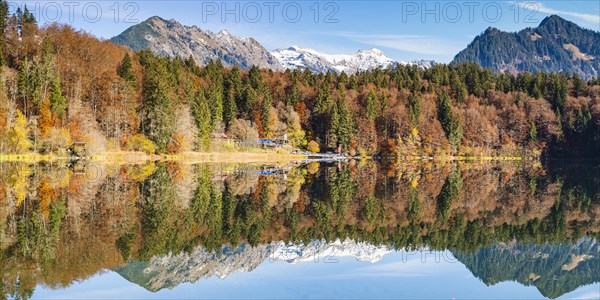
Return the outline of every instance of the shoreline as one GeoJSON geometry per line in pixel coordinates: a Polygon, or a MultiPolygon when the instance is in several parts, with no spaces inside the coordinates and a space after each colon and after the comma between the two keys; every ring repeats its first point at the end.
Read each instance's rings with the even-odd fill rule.
{"type": "MultiPolygon", "coordinates": [[[[67,161],[82,161],[102,163],[108,163],[139,164],[158,161],[175,162],[190,164],[203,163],[269,163],[303,161],[321,161],[325,160],[338,161],[342,161],[352,159],[376,159],[372,157],[357,157],[335,156],[317,153],[313,155],[284,153],[267,151],[261,152],[185,152],[174,154],[150,155],[142,152],[124,151],[117,151],[113,152],[105,152],[87,157],[76,157],[52,155],[45,155],[33,153],[25,154],[0,154],[0,162],[22,162],[33,163],[67,161]]],[[[497,156],[462,156],[402,156],[396,162],[419,161],[539,161],[541,157],[497,156]]]]}
{"type": "Polygon", "coordinates": [[[57,155],[45,155],[33,153],[23,154],[0,154],[0,162],[16,162],[35,163],[48,162],[71,161],[82,161],[100,163],[106,163],[141,164],[149,162],[164,161],[169,161],[193,164],[198,163],[249,163],[264,162],[269,163],[299,161],[308,159],[309,157],[305,155],[287,154],[271,152],[186,152],[175,154],[150,155],[142,152],[124,151],[116,152],[105,152],[86,157],[59,156],[57,155]]]}

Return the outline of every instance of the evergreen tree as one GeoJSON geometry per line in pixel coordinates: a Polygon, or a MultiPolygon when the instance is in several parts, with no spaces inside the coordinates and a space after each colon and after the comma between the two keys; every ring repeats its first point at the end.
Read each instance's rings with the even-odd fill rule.
{"type": "Polygon", "coordinates": [[[213,127],[217,127],[223,119],[223,96],[222,85],[217,82],[214,82],[209,85],[208,92],[208,100],[210,107],[211,118],[213,127]]]}
{"type": "Polygon", "coordinates": [[[226,77],[224,86],[225,92],[223,107],[223,120],[227,128],[228,128],[232,121],[237,118],[238,110],[238,104],[242,104],[243,93],[242,92],[242,83],[239,68],[235,65],[231,70],[226,77]]]}
{"type": "Polygon", "coordinates": [[[295,105],[300,101],[300,91],[298,79],[294,76],[292,79],[292,83],[290,87],[287,90],[286,105],[294,106],[295,105]]]}
{"type": "Polygon", "coordinates": [[[252,114],[258,102],[258,94],[256,90],[249,84],[246,84],[245,88],[244,89],[244,95],[243,99],[244,99],[243,103],[239,107],[244,113],[246,117],[248,117],[252,116],[252,114]]]}
{"type": "Polygon", "coordinates": [[[366,107],[366,114],[369,119],[374,120],[375,120],[377,116],[376,103],[377,99],[374,91],[372,90],[371,90],[367,98],[366,107]]]}
{"type": "Polygon", "coordinates": [[[421,111],[422,103],[422,99],[420,95],[413,92],[410,93],[408,100],[408,113],[411,124],[414,128],[416,128],[419,122],[419,118],[421,111]]]}
{"type": "Polygon", "coordinates": [[[529,94],[530,96],[536,98],[534,99],[538,99],[541,97],[542,93],[538,80],[534,80],[536,79],[532,80],[530,85],[529,94]]]}
{"type": "Polygon", "coordinates": [[[537,139],[538,132],[537,131],[537,127],[535,121],[533,121],[530,128],[529,135],[531,141],[536,141],[537,139]]]}
{"type": "Polygon", "coordinates": [[[384,115],[387,108],[388,102],[388,100],[389,96],[384,92],[382,92],[380,98],[380,111],[381,115],[384,115]]]}
{"type": "Polygon", "coordinates": [[[200,150],[206,150],[210,144],[211,136],[212,130],[213,132],[210,110],[207,100],[202,89],[199,89],[193,97],[191,105],[192,105],[192,112],[196,125],[198,129],[197,143],[197,148],[200,150]]]}
{"type": "Polygon", "coordinates": [[[266,89],[262,89],[264,90],[260,92],[263,96],[263,100],[261,104],[260,111],[261,120],[263,131],[264,137],[269,137],[272,133],[273,132],[269,132],[269,123],[271,111],[272,103],[272,99],[270,94],[268,90],[266,89]]]}
{"type": "Polygon", "coordinates": [[[322,114],[328,111],[331,105],[331,98],[330,89],[325,86],[326,85],[322,85],[317,94],[315,101],[314,111],[318,114],[322,114]]]}
{"type": "Polygon", "coordinates": [[[227,74],[224,87],[224,90],[229,93],[229,92],[233,91],[234,95],[233,93],[235,104],[236,109],[243,107],[243,86],[241,77],[240,70],[237,66],[233,66],[229,73],[227,74]]]}
{"type": "Polygon", "coordinates": [[[438,99],[438,118],[448,138],[450,144],[454,150],[458,149],[461,143],[463,133],[459,118],[453,113],[452,108],[451,102],[445,90],[438,99]]]}
{"type": "Polygon", "coordinates": [[[172,89],[174,79],[171,72],[168,71],[167,67],[168,59],[155,57],[148,53],[142,53],[140,59],[145,69],[144,88],[144,97],[143,106],[145,110],[144,119],[142,123],[142,129],[145,134],[149,138],[155,143],[157,152],[162,153],[166,152],[169,143],[175,128],[175,100],[172,96],[171,87],[172,89]]]}
{"type": "Polygon", "coordinates": [[[453,167],[446,180],[437,198],[437,213],[439,218],[442,222],[446,222],[448,220],[451,207],[453,202],[457,200],[460,194],[463,184],[461,173],[457,167],[453,167]]]}
{"type": "Polygon", "coordinates": [[[263,84],[262,80],[262,76],[258,67],[253,65],[250,69],[248,75],[248,82],[252,88],[256,90],[260,89],[263,84]]]}
{"type": "Polygon", "coordinates": [[[8,24],[9,10],[9,6],[7,1],[4,0],[0,1],[0,34],[1,32],[0,39],[4,41],[4,34],[6,30],[8,24]]]}
{"type": "Polygon", "coordinates": [[[60,81],[60,77],[57,75],[53,81],[50,90],[50,101],[51,109],[53,113],[59,120],[64,121],[65,115],[67,108],[67,102],[65,98],[62,93],[60,81]]]}
{"type": "Polygon", "coordinates": [[[30,12],[27,6],[27,5],[24,6],[23,17],[23,22],[26,24],[37,24],[37,22],[34,15],[30,12]]]}
{"type": "Polygon", "coordinates": [[[557,108],[555,113],[557,117],[557,124],[558,128],[557,141],[562,141],[564,133],[562,123],[562,118],[561,114],[560,109],[557,108]]]}
{"type": "Polygon", "coordinates": [[[555,109],[562,109],[564,104],[566,101],[568,93],[568,90],[567,85],[562,76],[554,76],[552,80],[552,86],[554,90],[552,102],[555,109]]]}
{"type": "Polygon", "coordinates": [[[331,115],[331,132],[333,137],[337,144],[341,144],[346,149],[350,144],[352,136],[354,135],[355,129],[353,120],[347,104],[343,96],[340,97],[336,103],[333,107],[331,115]]]}
{"type": "Polygon", "coordinates": [[[586,91],[586,85],[585,81],[583,81],[577,73],[574,73],[572,78],[573,82],[573,96],[577,97],[585,95],[584,94],[585,89],[586,91]]]}
{"type": "Polygon", "coordinates": [[[130,53],[126,53],[122,61],[117,70],[117,74],[123,79],[127,82],[131,83],[135,82],[135,73],[133,72],[131,58],[129,54],[130,53]]]}
{"type": "Polygon", "coordinates": [[[461,80],[458,74],[454,72],[453,71],[451,81],[452,91],[456,98],[458,103],[462,103],[467,95],[467,91],[465,86],[463,80],[461,80]]]}
{"type": "Polygon", "coordinates": [[[4,55],[5,42],[5,34],[8,23],[9,11],[9,9],[7,1],[3,0],[1,1],[0,2],[0,67],[5,65],[6,63],[4,55]]]}
{"type": "Polygon", "coordinates": [[[224,103],[223,108],[223,120],[225,124],[226,128],[228,128],[232,121],[236,119],[237,117],[236,93],[234,88],[230,88],[226,94],[224,103]]]}

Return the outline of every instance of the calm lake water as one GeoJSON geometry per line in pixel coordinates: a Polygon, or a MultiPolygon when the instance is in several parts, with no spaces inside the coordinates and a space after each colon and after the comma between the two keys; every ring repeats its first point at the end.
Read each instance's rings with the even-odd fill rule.
{"type": "Polygon", "coordinates": [[[556,162],[543,164],[524,162],[383,164],[369,161],[363,162],[280,165],[248,165],[155,163],[144,165],[51,164],[0,164],[0,289],[8,298],[281,298],[507,298],[514,299],[533,298],[600,299],[600,170],[598,162],[556,162]]]}

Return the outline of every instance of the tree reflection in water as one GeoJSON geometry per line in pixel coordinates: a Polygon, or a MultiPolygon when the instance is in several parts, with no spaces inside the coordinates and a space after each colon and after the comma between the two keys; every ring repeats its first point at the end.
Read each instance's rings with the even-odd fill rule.
{"type": "Polygon", "coordinates": [[[248,253],[237,249],[258,249],[275,245],[280,241],[293,244],[342,239],[388,249],[416,249],[424,246],[437,250],[450,250],[477,276],[489,285],[506,279],[536,285],[545,296],[556,297],[585,284],[598,282],[598,250],[594,238],[598,237],[600,212],[598,168],[589,165],[574,172],[567,168],[507,163],[427,163],[384,165],[373,162],[352,162],[341,166],[313,163],[299,167],[273,166],[278,172],[262,176],[258,166],[232,166],[215,164],[193,165],[170,163],[154,163],[146,165],[89,165],[83,173],[61,165],[2,164],[0,187],[0,255],[2,274],[0,284],[4,294],[18,298],[29,298],[38,284],[62,288],[106,269],[121,270],[124,277],[134,278],[134,270],[149,263],[154,258],[170,254],[214,253],[215,262],[226,253],[248,253]],[[543,253],[547,259],[528,263],[526,257],[543,253]],[[548,282],[550,274],[559,281],[548,282]]]}

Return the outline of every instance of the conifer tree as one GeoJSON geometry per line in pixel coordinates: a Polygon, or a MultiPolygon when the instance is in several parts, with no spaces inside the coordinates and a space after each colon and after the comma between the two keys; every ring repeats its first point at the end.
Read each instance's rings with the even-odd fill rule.
{"type": "Polygon", "coordinates": [[[60,81],[60,77],[57,75],[53,81],[50,90],[50,101],[51,109],[53,113],[60,121],[64,121],[65,115],[67,108],[67,102],[65,98],[62,93],[60,81]]]}
{"type": "Polygon", "coordinates": [[[287,90],[286,105],[290,105],[293,106],[297,104],[300,100],[300,92],[298,79],[294,76],[293,76],[291,85],[287,90]]]}
{"type": "Polygon", "coordinates": [[[367,98],[366,107],[366,114],[369,119],[374,120],[375,120],[377,116],[376,103],[376,96],[374,90],[371,90],[367,98]]]}
{"type": "Polygon", "coordinates": [[[234,88],[232,86],[227,92],[225,96],[225,99],[223,107],[223,120],[225,124],[226,128],[228,128],[232,121],[236,119],[237,117],[236,93],[234,88]]]}
{"type": "Polygon", "coordinates": [[[197,144],[197,148],[200,150],[206,150],[210,144],[211,134],[213,130],[211,116],[209,106],[203,91],[201,88],[195,94],[192,100],[192,112],[196,125],[198,129],[197,144]]]}
{"type": "Polygon", "coordinates": [[[263,96],[263,100],[261,104],[260,111],[260,115],[263,131],[264,129],[264,135],[265,137],[270,136],[271,132],[268,132],[270,116],[271,112],[272,102],[272,98],[268,90],[266,89],[262,89],[264,90],[260,92],[263,96]]]}
{"type": "Polygon", "coordinates": [[[5,65],[6,63],[4,55],[5,39],[5,34],[8,22],[9,13],[9,9],[7,1],[3,0],[1,1],[0,2],[0,67],[5,65]]]}
{"type": "Polygon", "coordinates": [[[461,143],[463,133],[459,118],[453,114],[451,102],[445,90],[438,98],[438,118],[445,132],[447,137],[450,144],[454,150],[458,149],[461,143]]]}
{"type": "Polygon", "coordinates": [[[552,86],[554,90],[552,102],[555,109],[562,109],[564,104],[566,101],[568,94],[568,89],[566,83],[562,77],[563,76],[555,76],[552,80],[552,86]]]}
{"type": "Polygon", "coordinates": [[[414,128],[416,128],[419,122],[419,118],[421,111],[422,103],[422,99],[420,95],[413,92],[409,95],[408,102],[408,113],[411,124],[414,128]]]}
{"type": "Polygon", "coordinates": [[[129,54],[130,53],[126,53],[122,61],[117,70],[117,74],[123,79],[127,82],[131,83],[135,81],[135,73],[133,72],[131,58],[129,54]]]}
{"type": "Polygon", "coordinates": [[[324,85],[322,85],[318,92],[315,100],[315,104],[314,111],[319,114],[320,114],[324,113],[328,111],[331,105],[331,96],[329,88],[324,85]]]}
{"type": "Polygon", "coordinates": [[[208,92],[208,99],[213,127],[217,127],[223,119],[223,98],[222,85],[217,82],[214,82],[209,85],[208,92]]]}
{"type": "Polygon", "coordinates": [[[330,138],[334,140],[336,144],[340,144],[346,149],[350,144],[352,136],[354,135],[355,129],[353,120],[347,104],[343,96],[340,96],[336,102],[332,109],[331,115],[330,138]]]}
{"type": "Polygon", "coordinates": [[[531,141],[536,141],[537,139],[537,127],[535,121],[533,121],[530,128],[529,135],[531,141]]]}
{"type": "Polygon", "coordinates": [[[175,128],[175,99],[171,98],[172,75],[167,68],[167,59],[160,58],[152,56],[147,58],[145,54],[140,57],[145,69],[144,88],[144,101],[143,103],[145,111],[144,119],[142,125],[143,132],[155,143],[157,152],[162,153],[166,152],[169,143],[175,128]]]}
{"type": "Polygon", "coordinates": [[[585,81],[583,81],[577,73],[574,73],[573,76],[573,96],[578,97],[583,95],[586,88],[586,84],[585,81]]]}
{"type": "Polygon", "coordinates": [[[248,74],[247,81],[253,89],[258,90],[263,84],[262,80],[262,76],[260,72],[260,70],[257,66],[253,65],[250,69],[248,74]]]}
{"type": "Polygon", "coordinates": [[[452,91],[456,98],[458,103],[459,103],[463,102],[467,94],[467,91],[463,81],[462,81],[457,73],[453,72],[451,81],[452,91]]]}
{"type": "Polygon", "coordinates": [[[247,117],[251,116],[258,102],[258,94],[256,90],[249,84],[246,84],[244,91],[243,103],[242,104],[239,108],[245,113],[246,117],[247,117]]]}

